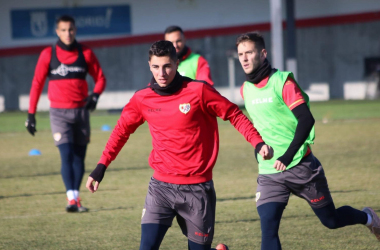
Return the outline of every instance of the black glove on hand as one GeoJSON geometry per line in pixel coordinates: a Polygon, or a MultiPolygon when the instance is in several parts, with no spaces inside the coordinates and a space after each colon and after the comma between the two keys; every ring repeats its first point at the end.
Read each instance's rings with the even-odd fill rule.
{"type": "Polygon", "coordinates": [[[106,166],[103,164],[98,164],[97,166],[92,172],[89,176],[93,178],[96,181],[100,183],[102,180],[104,176],[106,170],[106,166]]]}
{"type": "Polygon", "coordinates": [[[95,93],[93,93],[90,95],[85,99],[86,103],[85,108],[89,110],[90,111],[91,111],[95,110],[99,96],[99,94],[95,93]]]}
{"type": "Polygon", "coordinates": [[[34,136],[34,133],[37,132],[36,127],[36,125],[35,114],[28,113],[28,117],[25,123],[25,126],[27,130],[30,134],[34,136]]]}

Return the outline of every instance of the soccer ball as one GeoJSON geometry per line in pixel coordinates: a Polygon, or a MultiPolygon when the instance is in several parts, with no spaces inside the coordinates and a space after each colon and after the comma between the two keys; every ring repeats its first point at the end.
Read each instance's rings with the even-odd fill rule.
{"type": "Polygon", "coordinates": [[[216,250],[229,250],[229,249],[226,245],[222,244],[218,244],[216,247],[216,250]]]}

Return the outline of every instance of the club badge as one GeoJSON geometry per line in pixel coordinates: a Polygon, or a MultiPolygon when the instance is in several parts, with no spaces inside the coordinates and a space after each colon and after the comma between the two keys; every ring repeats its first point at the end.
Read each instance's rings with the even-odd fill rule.
{"type": "Polygon", "coordinates": [[[184,103],[186,104],[181,104],[179,105],[179,109],[182,113],[186,114],[190,111],[191,105],[190,107],[190,103],[184,103]]]}
{"type": "Polygon", "coordinates": [[[61,133],[57,132],[58,133],[54,133],[53,136],[54,140],[58,142],[58,140],[59,142],[62,137],[61,133]]]}
{"type": "Polygon", "coordinates": [[[261,193],[262,192],[257,192],[256,195],[256,200],[255,198],[256,202],[260,199],[261,193]]]}
{"type": "Polygon", "coordinates": [[[142,211],[142,217],[140,218],[143,218],[145,214],[146,210],[146,209],[145,207],[142,211]]]}

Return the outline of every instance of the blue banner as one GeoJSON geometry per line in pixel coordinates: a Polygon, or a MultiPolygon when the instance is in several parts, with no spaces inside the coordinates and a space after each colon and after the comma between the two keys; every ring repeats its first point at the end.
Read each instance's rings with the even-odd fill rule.
{"type": "Polygon", "coordinates": [[[12,38],[17,39],[42,38],[56,37],[55,28],[55,23],[56,19],[63,15],[70,15],[75,19],[78,35],[98,35],[121,34],[131,34],[131,24],[130,5],[112,5],[110,6],[84,7],[66,8],[46,8],[19,10],[11,10],[12,38]]]}

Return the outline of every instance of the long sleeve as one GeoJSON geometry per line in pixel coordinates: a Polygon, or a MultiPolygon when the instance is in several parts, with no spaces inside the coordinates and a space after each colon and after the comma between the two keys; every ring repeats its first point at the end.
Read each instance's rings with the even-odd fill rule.
{"type": "Polygon", "coordinates": [[[50,60],[51,56],[51,47],[48,47],[42,51],[39,58],[35,68],[35,71],[30,91],[29,107],[28,112],[32,114],[36,112],[38,102],[41,94],[43,90],[48,73],[50,60]]]}
{"type": "Polygon", "coordinates": [[[291,110],[297,119],[298,123],[296,128],[294,137],[287,150],[282,156],[278,158],[284,165],[288,166],[292,161],[295,155],[304,142],[305,142],[309,135],[315,122],[315,121],[307,105],[304,103],[291,110]]]}
{"type": "Polygon", "coordinates": [[[88,73],[93,77],[95,84],[95,86],[93,92],[99,94],[101,94],[104,90],[106,86],[106,79],[103,72],[99,62],[96,56],[91,49],[85,49],[84,52],[86,60],[88,67],[88,73]]]}
{"type": "Polygon", "coordinates": [[[116,158],[118,154],[129,138],[132,133],[134,133],[137,128],[145,121],[139,109],[139,105],[136,96],[133,96],[128,104],[124,108],[120,117],[115,127],[110,136],[99,162],[97,163],[103,164],[108,167],[109,164],[116,158]]]}
{"type": "Polygon", "coordinates": [[[208,112],[219,117],[224,120],[229,120],[232,125],[238,130],[253,147],[256,147],[259,143],[263,142],[262,138],[256,129],[251,122],[242,112],[237,105],[231,102],[227,99],[218,93],[214,88],[204,84],[202,93],[204,105],[208,112]]]}

